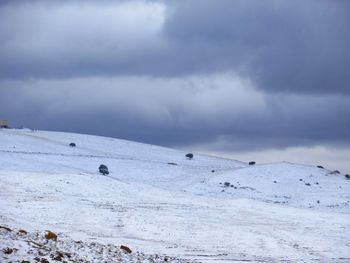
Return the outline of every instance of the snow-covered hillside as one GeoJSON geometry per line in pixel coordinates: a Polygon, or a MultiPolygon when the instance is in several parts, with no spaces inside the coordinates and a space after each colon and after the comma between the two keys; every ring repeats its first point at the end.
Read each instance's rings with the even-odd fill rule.
{"type": "MultiPolygon", "coordinates": [[[[33,250],[29,245],[31,241],[52,247],[55,243],[39,237],[47,230],[57,233],[60,246],[70,250],[69,254],[92,261],[111,260],[112,251],[123,256],[118,260],[134,262],[153,262],[191,260],[207,262],[307,262],[313,261],[326,262],[350,262],[350,182],[343,175],[315,167],[284,163],[250,166],[243,162],[195,154],[192,160],[187,159],[184,152],[156,146],[109,138],[76,134],[25,130],[0,130],[0,262],[25,260],[22,252],[33,250]],[[120,245],[126,245],[134,251],[126,257],[122,252],[113,250],[120,245]],[[97,172],[99,164],[107,165],[111,173],[104,177],[97,172]],[[80,241],[87,246],[76,250],[72,243],[80,241]],[[22,228],[29,234],[22,236],[13,234],[22,228]],[[5,254],[7,248],[17,248],[11,254],[5,254]],[[1,226],[17,230],[10,233],[1,226]],[[77,147],[68,147],[72,141],[77,147]],[[91,243],[96,244],[92,250],[91,243]]],[[[42,253],[38,247],[31,255],[25,254],[32,260],[42,257],[51,260],[49,253],[42,253]]],[[[66,261],[73,260],[65,257],[66,261]]]]}

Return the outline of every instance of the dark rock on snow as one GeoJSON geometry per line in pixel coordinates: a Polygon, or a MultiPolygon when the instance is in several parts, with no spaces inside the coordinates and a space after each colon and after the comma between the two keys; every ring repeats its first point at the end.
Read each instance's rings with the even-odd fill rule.
{"type": "Polygon", "coordinates": [[[99,172],[104,175],[109,174],[109,171],[107,166],[103,164],[102,163],[99,167],[99,172]]]}
{"type": "Polygon", "coordinates": [[[129,247],[122,245],[121,244],[120,249],[121,249],[130,254],[131,252],[132,254],[132,251],[129,247]]]}
{"type": "Polygon", "coordinates": [[[185,155],[188,159],[191,159],[195,156],[191,153],[189,153],[185,155]]]}
{"type": "Polygon", "coordinates": [[[52,240],[57,241],[57,234],[53,233],[55,232],[47,231],[46,235],[45,236],[46,239],[48,240],[52,240]]]}

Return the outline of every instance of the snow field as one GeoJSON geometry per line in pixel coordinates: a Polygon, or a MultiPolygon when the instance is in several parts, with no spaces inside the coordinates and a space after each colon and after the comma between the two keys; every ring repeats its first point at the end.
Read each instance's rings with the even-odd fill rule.
{"type": "MultiPolygon", "coordinates": [[[[67,244],[73,240],[82,240],[87,245],[93,242],[106,246],[110,244],[117,246],[123,244],[148,255],[170,256],[174,258],[210,262],[350,262],[350,212],[348,203],[350,190],[350,182],[341,175],[330,174],[327,170],[315,167],[284,163],[250,166],[241,162],[195,154],[194,160],[186,160],[184,152],[160,147],[108,138],[76,134],[23,130],[0,130],[0,225],[16,229],[24,229],[31,233],[41,233],[47,229],[58,233],[67,244]],[[102,163],[106,164],[111,172],[109,176],[101,176],[96,169],[102,163]],[[78,146],[74,148],[68,146],[71,141],[78,146]],[[229,188],[223,185],[229,181],[229,188]]],[[[6,237],[2,243],[8,246],[12,241],[6,237]]],[[[101,258],[89,250],[91,255],[101,258]]],[[[0,252],[0,259],[6,256],[0,252]]],[[[130,262],[135,259],[124,259],[130,262]]]]}

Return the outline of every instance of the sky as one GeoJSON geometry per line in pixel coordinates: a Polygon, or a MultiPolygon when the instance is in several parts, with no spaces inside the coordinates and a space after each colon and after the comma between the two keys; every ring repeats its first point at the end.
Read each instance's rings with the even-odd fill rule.
{"type": "Polygon", "coordinates": [[[0,5],[0,119],[8,119],[11,126],[46,130],[65,131],[108,136],[249,161],[266,162],[288,161],[322,166],[350,173],[350,0],[319,0],[297,1],[275,0],[178,0],[138,0],[134,1],[116,0],[53,0],[9,1],[1,0],[0,5]]]}

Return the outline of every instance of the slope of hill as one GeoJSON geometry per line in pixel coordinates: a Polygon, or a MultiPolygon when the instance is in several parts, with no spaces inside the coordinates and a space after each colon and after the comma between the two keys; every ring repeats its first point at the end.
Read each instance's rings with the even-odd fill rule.
{"type": "Polygon", "coordinates": [[[321,168],[294,164],[285,162],[280,163],[261,165],[237,169],[231,172],[224,172],[199,184],[189,186],[188,189],[194,193],[226,198],[247,198],[259,200],[270,203],[283,204],[298,207],[308,208],[326,211],[336,211],[350,214],[350,180],[346,180],[344,176],[321,168]]]}
{"type": "MultiPolygon", "coordinates": [[[[24,260],[24,255],[33,260],[41,255],[50,260],[50,254],[24,246],[47,230],[56,232],[60,241],[70,254],[97,262],[102,258],[111,259],[109,250],[118,253],[113,246],[126,245],[146,256],[134,253],[119,260],[134,262],[139,257],[142,262],[165,261],[198,260],[206,262],[350,262],[350,212],[349,208],[350,182],[340,175],[331,174],[324,169],[285,163],[251,166],[241,162],[195,154],[194,160],[185,159],[183,152],[161,147],[108,138],[76,134],[23,130],[0,130],[0,225],[12,229],[24,229],[29,233],[22,238],[0,227],[0,258],[9,261],[24,260]],[[108,177],[100,175],[97,168],[102,163],[106,164],[111,172],[108,177]],[[81,241],[84,245],[83,254],[68,244],[81,241]],[[5,254],[6,248],[17,248],[10,254],[5,254]],[[98,251],[91,249],[91,243],[98,244],[98,251]],[[76,143],[77,147],[69,147],[70,142],[76,143]],[[21,251],[33,251],[23,255],[21,251]]],[[[38,237],[41,246],[48,246],[53,244],[38,237]]]]}

